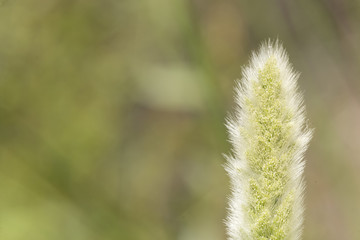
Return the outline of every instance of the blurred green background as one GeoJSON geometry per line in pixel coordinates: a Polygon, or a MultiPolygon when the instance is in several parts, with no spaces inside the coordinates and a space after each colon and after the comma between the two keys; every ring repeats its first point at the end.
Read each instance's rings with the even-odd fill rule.
{"type": "Polygon", "coordinates": [[[0,240],[116,240],[218,240],[226,238],[224,222],[229,192],[228,179],[222,165],[225,161],[221,155],[230,151],[223,119],[233,107],[233,88],[235,79],[240,78],[241,66],[247,63],[251,50],[257,49],[262,40],[278,37],[287,49],[294,67],[302,73],[299,84],[304,93],[308,116],[315,133],[307,155],[306,179],[307,185],[304,239],[351,240],[360,238],[360,27],[360,1],[315,0],[131,0],[0,0],[0,240]]]}

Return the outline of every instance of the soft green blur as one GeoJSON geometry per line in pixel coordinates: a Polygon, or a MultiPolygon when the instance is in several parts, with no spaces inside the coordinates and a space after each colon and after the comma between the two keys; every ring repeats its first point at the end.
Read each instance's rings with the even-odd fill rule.
{"type": "Polygon", "coordinates": [[[227,112],[232,111],[234,79],[240,78],[241,66],[247,63],[251,51],[259,46],[260,42],[269,38],[279,38],[289,53],[295,68],[302,73],[299,83],[304,94],[310,126],[316,130],[307,155],[306,179],[307,185],[304,239],[351,240],[360,238],[360,44],[360,1],[312,0],[293,1],[279,0],[62,0],[0,0],[0,240],[218,240],[226,238],[223,220],[226,216],[227,198],[230,191],[222,154],[230,152],[224,122],[227,112]]]}

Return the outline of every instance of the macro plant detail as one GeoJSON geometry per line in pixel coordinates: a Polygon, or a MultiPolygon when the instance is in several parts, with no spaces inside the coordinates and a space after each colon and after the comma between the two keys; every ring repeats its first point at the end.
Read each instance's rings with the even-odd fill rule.
{"type": "Polygon", "coordinates": [[[230,141],[233,147],[231,155],[227,156],[227,162],[226,169],[230,177],[232,192],[230,199],[228,217],[226,221],[229,239],[234,240],[278,240],[285,239],[296,240],[301,238],[303,219],[303,201],[304,187],[303,174],[304,166],[303,155],[311,138],[312,132],[307,126],[304,111],[302,96],[297,89],[297,80],[299,75],[293,70],[283,47],[277,42],[268,41],[261,45],[259,52],[253,52],[249,65],[243,69],[241,81],[237,81],[235,113],[227,119],[227,125],[230,141]]]}

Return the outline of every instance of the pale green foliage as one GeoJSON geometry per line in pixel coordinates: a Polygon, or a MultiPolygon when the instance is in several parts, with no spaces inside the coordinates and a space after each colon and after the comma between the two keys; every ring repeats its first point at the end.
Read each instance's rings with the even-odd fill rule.
{"type": "Polygon", "coordinates": [[[302,204],[302,197],[303,187],[302,178],[303,164],[300,160],[312,133],[304,125],[303,110],[301,106],[301,98],[296,92],[296,85],[297,75],[293,73],[283,49],[277,44],[273,47],[271,43],[267,43],[261,49],[259,55],[254,55],[250,66],[244,72],[243,86],[238,89],[238,102],[239,108],[235,119],[229,121],[228,126],[231,140],[234,145],[234,157],[229,158],[228,172],[231,178],[234,192],[230,204],[230,214],[228,224],[230,239],[249,239],[264,240],[299,239],[301,234],[302,216],[303,209],[302,204]]]}

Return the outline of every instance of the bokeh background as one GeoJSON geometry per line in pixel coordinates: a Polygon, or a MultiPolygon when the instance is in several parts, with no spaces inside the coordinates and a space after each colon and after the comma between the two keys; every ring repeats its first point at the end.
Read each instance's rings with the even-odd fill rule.
{"type": "Polygon", "coordinates": [[[263,40],[279,38],[287,49],[294,67],[302,73],[299,84],[304,94],[310,126],[316,130],[307,155],[306,178],[307,185],[304,239],[352,240],[360,237],[360,1],[320,0],[136,0],[0,0],[0,240],[197,240],[201,239],[214,240],[227,239],[224,224],[229,188],[228,179],[222,166],[225,161],[222,155],[230,150],[224,123],[225,114],[233,109],[233,92],[234,80],[241,77],[241,66],[247,63],[251,50],[256,49],[263,40]]]}

